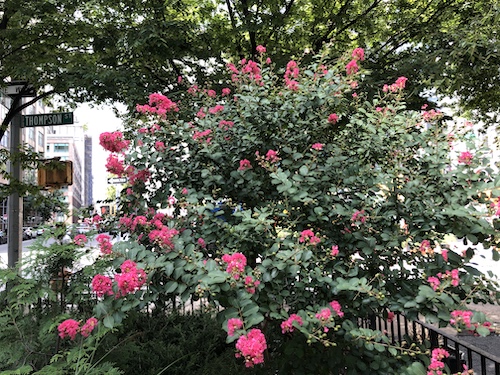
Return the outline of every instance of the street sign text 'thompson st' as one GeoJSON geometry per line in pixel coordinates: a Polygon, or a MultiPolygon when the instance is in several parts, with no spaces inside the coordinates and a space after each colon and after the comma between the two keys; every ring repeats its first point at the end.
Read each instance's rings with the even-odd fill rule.
{"type": "Polygon", "coordinates": [[[74,123],[73,112],[62,112],[60,113],[39,114],[29,115],[23,115],[22,127],[50,126],[55,125],[61,125],[72,124],[74,123]]]}

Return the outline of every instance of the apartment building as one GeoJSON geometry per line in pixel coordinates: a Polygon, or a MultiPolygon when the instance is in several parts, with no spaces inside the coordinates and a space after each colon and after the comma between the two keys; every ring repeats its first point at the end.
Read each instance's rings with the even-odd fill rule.
{"type": "MultiPolygon", "coordinates": [[[[43,154],[45,146],[45,133],[50,127],[30,127],[30,128],[22,128],[21,141],[25,146],[33,151],[43,154]]],[[[8,199],[0,197],[0,230],[5,232],[7,228],[8,212],[8,199]]],[[[4,119],[11,105],[12,101],[10,97],[0,94],[0,119],[4,119]]],[[[44,105],[40,102],[38,102],[23,110],[23,115],[30,114],[43,113],[45,109],[44,105]]],[[[0,148],[10,149],[11,131],[9,127],[0,141],[0,148]]],[[[36,170],[24,170],[22,176],[24,181],[35,183],[36,181],[36,170]]],[[[4,179],[0,175],[0,184],[8,184],[8,181],[4,179]]],[[[0,168],[4,168],[8,171],[10,167],[9,165],[2,165],[0,168]]]]}

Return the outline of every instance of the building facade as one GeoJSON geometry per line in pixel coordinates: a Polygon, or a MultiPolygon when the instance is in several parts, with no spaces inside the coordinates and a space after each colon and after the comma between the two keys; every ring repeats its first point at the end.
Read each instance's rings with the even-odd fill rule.
{"type": "MultiPolygon", "coordinates": [[[[21,137],[21,142],[25,147],[32,151],[37,152],[43,155],[45,147],[45,133],[48,127],[31,127],[29,128],[22,128],[21,137]]],[[[0,230],[5,232],[7,228],[8,212],[8,198],[4,197],[0,197],[0,230]]],[[[12,103],[12,101],[10,97],[0,94],[0,120],[5,118],[12,103]]],[[[25,109],[22,113],[23,115],[30,114],[43,113],[45,108],[41,101],[39,101],[25,109]]],[[[25,182],[35,184],[37,179],[36,170],[24,170],[22,173],[22,177],[25,182]]],[[[0,148],[6,149],[10,149],[11,132],[10,125],[0,141],[0,148]]],[[[10,182],[1,176],[0,177],[0,184],[7,184],[10,182]]],[[[1,165],[0,167],[9,172],[11,166],[7,165],[1,165]]]]}

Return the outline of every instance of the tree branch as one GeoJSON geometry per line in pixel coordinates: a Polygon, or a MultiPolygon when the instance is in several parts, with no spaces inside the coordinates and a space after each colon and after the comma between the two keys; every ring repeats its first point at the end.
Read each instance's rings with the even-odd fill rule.
{"type": "Polygon", "coordinates": [[[55,90],[50,90],[37,96],[31,100],[19,106],[18,105],[22,99],[22,95],[17,95],[13,100],[13,102],[5,118],[4,118],[0,127],[0,139],[2,139],[7,129],[10,122],[11,122],[15,115],[19,113],[24,109],[42,99],[51,95],[55,93],[55,90]],[[12,109],[16,107],[16,110],[12,109]]]}
{"type": "MultiPolygon", "coordinates": [[[[237,28],[233,10],[230,0],[226,0],[226,4],[227,6],[230,19],[234,32],[236,33],[237,28]]],[[[237,53],[241,59],[245,58],[244,57],[242,47],[240,43],[240,38],[236,37],[236,47],[237,53]]]]}

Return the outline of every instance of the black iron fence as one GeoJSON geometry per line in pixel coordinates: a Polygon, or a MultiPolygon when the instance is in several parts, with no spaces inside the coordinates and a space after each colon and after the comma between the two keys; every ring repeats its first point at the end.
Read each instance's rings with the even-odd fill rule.
{"type": "Polygon", "coordinates": [[[485,351],[464,340],[455,334],[450,334],[442,330],[418,320],[414,321],[410,321],[403,315],[395,315],[394,319],[390,322],[378,317],[362,320],[359,322],[362,327],[386,332],[393,344],[401,346],[405,343],[417,343],[429,346],[431,350],[438,347],[445,348],[450,354],[447,363],[452,373],[460,372],[464,371],[464,365],[473,370],[474,374],[487,375],[500,375],[500,358],[485,351]]]}

